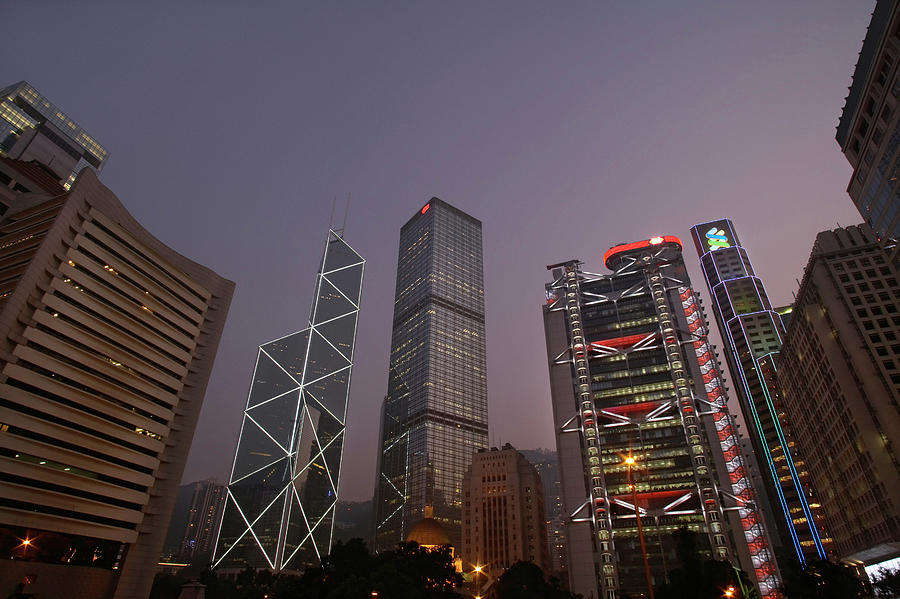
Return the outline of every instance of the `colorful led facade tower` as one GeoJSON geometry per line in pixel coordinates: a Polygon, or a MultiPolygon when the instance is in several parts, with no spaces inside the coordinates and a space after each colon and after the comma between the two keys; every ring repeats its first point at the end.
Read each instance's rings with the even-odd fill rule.
{"type": "Polygon", "coordinates": [[[340,471],[361,288],[365,261],[337,233],[330,230],[317,280],[315,297],[307,328],[260,346],[227,493],[226,504],[213,563],[224,568],[264,568],[276,571],[303,570],[306,565],[317,564],[330,550],[340,471]]]}
{"type": "Polygon", "coordinates": [[[401,228],[392,334],[388,392],[383,404],[379,469],[375,492],[376,548],[380,551],[392,550],[424,516],[426,506],[434,506],[433,518],[443,526],[455,547],[461,547],[462,482],[474,453],[488,444],[486,365],[481,221],[435,197],[431,199],[401,228]]]}
{"type": "Polygon", "coordinates": [[[764,598],[780,597],[778,574],[747,471],[715,358],[707,340],[707,328],[683,261],[681,240],[668,236],[612,247],[603,258],[611,274],[585,272],[577,259],[552,266],[554,280],[546,286],[544,317],[552,397],[568,541],[570,589],[578,594],[606,599],[639,596],[666,580],[667,566],[675,562],[676,531],[684,527],[696,533],[700,554],[717,559],[728,559],[751,574],[764,598]]]}
{"type": "Polygon", "coordinates": [[[734,379],[751,442],[765,485],[766,499],[774,517],[773,527],[778,531],[778,540],[773,543],[793,552],[802,565],[808,559],[825,559],[828,538],[821,534],[822,516],[813,512],[807,468],[793,447],[782,401],[775,382],[776,370],[774,357],[780,352],[784,329],[781,316],[771,305],[762,282],[756,275],[746,251],[741,245],[730,220],[724,219],[694,226],[691,231],[712,300],[712,308],[721,333],[727,362],[734,379]]]}

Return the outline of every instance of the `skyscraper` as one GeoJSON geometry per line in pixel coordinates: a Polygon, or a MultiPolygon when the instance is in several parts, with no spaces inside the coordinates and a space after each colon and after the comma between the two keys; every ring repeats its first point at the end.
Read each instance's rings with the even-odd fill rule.
{"type": "Polygon", "coordinates": [[[227,491],[226,486],[211,479],[203,481],[199,481],[189,485],[192,491],[187,513],[187,518],[181,532],[177,557],[190,563],[208,563],[212,556],[216,535],[222,515],[227,491]]]}
{"type": "Polygon", "coordinates": [[[235,284],[166,247],[137,223],[90,169],[82,171],[69,192],[31,163],[4,158],[0,167],[32,188],[19,194],[7,187],[0,190],[9,208],[0,221],[0,464],[0,545],[3,549],[0,588],[9,590],[28,579],[24,592],[39,596],[58,596],[62,588],[72,599],[147,599],[235,284]]]}
{"type": "Polygon", "coordinates": [[[0,90],[0,155],[28,162],[35,161],[53,173],[56,179],[68,190],[79,171],[89,167],[100,173],[108,157],[108,151],[74,121],[26,82],[22,81],[0,90]]]}
{"type": "Polygon", "coordinates": [[[216,547],[214,563],[224,568],[260,568],[301,571],[308,565],[315,565],[330,552],[344,439],[347,407],[365,260],[349,246],[337,232],[329,231],[316,283],[313,306],[305,329],[260,346],[228,487],[225,510],[216,547]]]}
{"type": "Polygon", "coordinates": [[[573,260],[553,266],[553,281],[547,285],[544,318],[554,418],[569,550],[568,567],[571,591],[604,599],[639,595],[665,580],[668,564],[676,563],[674,533],[683,527],[697,534],[698,550],[707,557],[732,560],[754,576],[763,597],[777,597],[778,573],[726,402],[726,392],[707,338],[707,327],[684,265],[681,241],[668,235],[613,247],[603,257],[612,274],[595,274],[583,270],[579,261],[573,260]]]}
{"type": "Polygon", "coordinates": [[[899,166],[895,164],[900,146],[900,111],[896,108],[900,95],[900,73],[896,70],[900,59],[900,5],[893,0],[878,0],[856,65],[851,86],[838,124],[836,137],[842,151],[854,170],[848,186],[848,193],[865,221],[872,227],[880,238],[900,237],[900,188],[897,184],[899,166]]]}
{"type": "Polygon", "coordinates": [[[818,233],[804,274],[778,361],[778,380],[796,441],[804,457],[834,541],[834,551],[840,560],[869,565],[900,556],[900,462],[896,453],[900,443],[900,309],[900,272],[890,261],[891,245],[885,247],[866,224],[818,233]]]}
{"type": "Polygon", "coordinates": [[[388,551],[405,538],[413,526],[424,517],[425,506],[434,506],[434,518],[445,527],[454,546],[460,547],[461,505],[461,484],[474,452],[487,446],[488,428],[481,222],[438,198],[431,198],[401,229],[391,347],[389,387],[383,406],[378,478],[375,493],[376,548],[388,551]]]}
{"type": "Polygon", "coordinates": [[[776,372],[774,357],[780,351],[784,333],[781,315],[772,307],[763,284],[755,272],[745,249],[741,244],[730,220],[726,219],[696,225],[690,229],[711,297],[713,312],[723,340],[727,363],[734,378],[739,400],[755,455],[760,464],[765,485],[761,492],[765,492],[774,520],[769,528],[776,546],[781,545],[793,553],[802,565],[808,559],[826,559],[826,544],[830,545],[830,539],[821,534],[822,516],[810,507],[812,494],[807,470],[791,439],[783,402],[775,384],[776,372]]]}
{"type": "Polygon", "coordinates": [[[508,443],[501,448],[484,449],[473,455],[471,465],[463,480],[463,516],[461,556],[464,564],[482,566],[491,577],[498,578],[503,571],[519,561],[531,561],[549,575],[551,567],[547,542],[544,490],[541,478],[534,466],[508,443]]]}

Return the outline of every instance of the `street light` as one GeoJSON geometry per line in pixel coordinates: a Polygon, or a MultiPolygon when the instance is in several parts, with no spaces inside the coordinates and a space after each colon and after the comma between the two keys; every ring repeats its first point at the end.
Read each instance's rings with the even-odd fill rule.
{"type": "Polygon", "coordinates": [[[624,462],[627,466],[628,470],[628,481],[632,494],[632,500],[636,518],[637,528],[641,549],[646,580],[648,588],[649,599],[655,599],[654,594],[651,575],[645,541],[637,499],[636,487],[633,476],[633,467],[637,461],[631,454],[625,458],[624,462]]]}
{"type": "MultiPolygon", "coordinates": [[[[473,585],[473,591],[480,593],[481,589],[479,583],[479,575],[484,571],[484,565],[475,564],[473,572],[474,576],[472,581],[473,585]]],[[[480,599],[481,595],[474,595],[474,599],[480,599]]]]}
{"type": "Polygon", "coordinates": [[[734,586],[730,586],[725,590],[724,595],[727,598],[731,598],[735,597],[735,590],[734,586]]]}
{"type": "Polygon", "coordinates": [[[725,596],[732,597],[730,596],[743,598],[749,596],[750,594],[744,583],[743,572],[736,566],[732,564],[733,571],[734,571],[739,588],[740,592],[739,594],[733,585],[730,585],[727,589],[732,591],[733,595],[729,596],[727,595],[725,596]]]}

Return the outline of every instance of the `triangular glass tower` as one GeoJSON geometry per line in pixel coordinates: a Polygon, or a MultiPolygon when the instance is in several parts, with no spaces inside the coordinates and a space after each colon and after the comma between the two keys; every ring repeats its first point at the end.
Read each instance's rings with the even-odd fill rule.
{"type": "Polygon", "coordinates": [[[334,512],[337,496],[360,297],[365,260],[331,229],[317,278],[315,298],[307,328],[260,346],[228,489],[226,504],[215,552],[214,566],[228,568],[265,568],[273,570],[302,570],[308,565],[315,565],[330,552],[334,512]]]}

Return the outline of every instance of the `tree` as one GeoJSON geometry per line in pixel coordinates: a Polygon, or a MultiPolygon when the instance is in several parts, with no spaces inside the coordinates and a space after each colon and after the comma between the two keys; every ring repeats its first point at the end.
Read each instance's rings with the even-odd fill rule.
{"type": "Polygon", "coordinates": [[[380,592],[385,597],[412,598],[449,598],[456,597],[453,589],[461,584],[463,578],[455,570],[449,548],[427,549],[422,548],[415,542],[401,544],[395,551],[379,554],[375,559],[375,565],[372,578],[372,589],[380,592]]]}
{"type": "Polygon", "coordinates": [[[402,544],[394,551],[372,556],[362,539],[352,539],[345,543],[339,541],[333,546],[330,555],[323,558],[320,565],[307,568],[301,577],[248,568],[241,572],[234,583],[218,579],[213,570],[206,569],[199,581],[207,585],[206,599],[270,599],[371,599],[373,590],[383,598],[398,599],[455,599],[454,588],[461,583],[461,577],[454,569],[449,549],[445,548],[430,550],[419,547],[416,543],[402,544]]]}
{"type": "Polygon", "coordinates": [[[154,579],[150,594],[149,599],[177,599],[181,591],[181,585],[185,582],[174,575],[163,573],[157,573],[154,579]]]}
{"type": "Polygon", "coordinates": [[[552,576],[549,581],[544,578],[544,573],[538,566],[531,562],[519,561],[504,572],[497,581],[496,586],[498,599],[575,599],[580,596],[561,588],[558,579],[552,576]]]}
{"type": "Polygon", "coordinates": [[[200,583],[205,585],[205,595],[206,599],[237,599],[237,589],[233,583],[218,578],[210,563],[199,575],[197,579],[200,583]]]}
{"type": "Polygon", "coordinates": [[[900,569],[891,571],[884,569],[880,569],[873,581],[873,585],[877,591],[877,597],[880,599],[895,599],[900,598],[900,569]]]}
{"type": "Polygon", "coordinates": [[[806,567],[801,567],[795,559],[782,567],[783,591],[788,599],[864,599],[873,597],[871,586],[856,576],[855,571],[850,567],[823,560],[814,560],[807,563],[806,567]]]}
{"type": "Polygon", "coordinates": [[[740,599],[756,599],[759,595],[746,573],[724,560],[701,559],[697,544],[697,534],[683,527],[674,533],[676,540],[676,555],[680,567],[668,572],[668,581],[654,588],[656,599],[721,599],[725,590],[732,586],[736,589],[740,599]],[[743,597],[740,590],[744,589],[743,597]]]}

